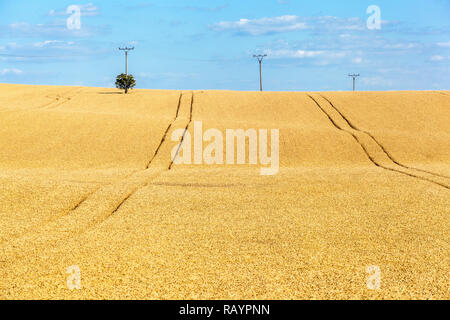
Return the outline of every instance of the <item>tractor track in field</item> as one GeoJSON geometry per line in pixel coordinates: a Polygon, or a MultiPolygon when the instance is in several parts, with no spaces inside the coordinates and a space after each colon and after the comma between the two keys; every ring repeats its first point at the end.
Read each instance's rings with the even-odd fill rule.
{"type": "Polygon", "coordinates": [[[54,101],[44,105],[31,109],[32,110],[48,110],[59,107],[59,106],[64,104],[70,101],[71,99],[70,97],[58,96],[57,97],[53,97],[54,101]]]}
{"type": "MultiPolygon", "coordinates": [[[[392,161],[391,157],[387,154],[384,147],[382,148],[380,144],[374,139],[372,135],[366,133],[366,132],[359,130],[355,127],[346,119],[344,115],[335,108],[336,112],[341,116],[341,120],[348,124],[349,128],[345,128],[341,126],[337,123],[340,119],[334,119],[332,115],[326,111],[324,107],[320,105],[316,98],[307,93],[307,95],[328,118],[335,128],[346,133],[351,135],[362,149],[369,160],[376,166],[382,169],[398,173],[414,178],[429,182],[444,188],[450,191],[450,186],[426,177],[419,176],[410,172],[406,172],[401,169],[397,168],[391,168],[387,166],[382,164],[375,158],[376,156],[370,153],[367,147],[360,139],[352,130],[364,135],[369,138],[386,157],[391,160],[392,164],[395,166],[400,166],[392,161]]],[[[325,101],[329,102],[332,108],[331,102],[327,99],[325,97],[321,96],[325,101]]]]}
{"type": "Polygon", "coordinates": [[[50,110],[58,107],[68,102],[77,95],[82,92],[82,89],[76,90],[77,89],[73,89],[71,90],[66,92],[62,94],[55,97],[48,96],[46,97],[50,98],[54,100],[38,107],[29,109],[23,109],[26,110],[50,110]]]}
{"type": "Polygon", "coordinates": [[[52,223],[65,216],[71,212],[75,210],[90,196],[95,193],[98,189],[97,187],[96,189],[88,193],[84,196],[75,205],[69,209],[64,211],[63,213],[56,216],[52,218],[46,220],[38,224],[26,229],[25,231],[19,234],[9,236],[8,240],[6,240],[0,241],[0,245],[3,245],[8,243],[12,241],[13,240],[19,239],[29,234],[34,232],[38,229],[40,229],[45,226],[52,223]]]}
{"type": "Polygon", "coordinates": [[[82,90],[78,90],[77,92],[74,92],[72,96],[66,97],[63,96],[55,98],[59,101],[59,99],[66,99],[62,101],[61,102],[54,105],[51,105],[44,108],[40,108],[43,109],[48,110],[52,110],[57,108],[70,101],[82,92],[82,90]]]}
{"type": "MultiPolygon", "coordinates": [[[[193,114],[194,94],[192,91],[191,96],[190,109],[189,120],[182,137],[178,148],[176,153],[174,157],[171,161],[169,166],[166,170],[171,170],[173,164],[183,143],[185,135],[192,121],[193,114]]],[[[143,186],[138,187],[134,190],[122,200],[119,204],[108,216],[105,220],[109,217],[116,213],[129,198],[140,189],[145,187],[149,185],[151,181],[147,181],[143,186]]],[[[177,120],[181,104],[182,93],[181,93],[179,103],[177,109],[176,116],[172,123],[169,126],[165,133],[162,141],[160,145],[157,150],[159,150],[161,146],[165,140],[170,129],[176,120],[177,120]]],[[[151,163],[157,155],[156,151],[154,158],[150,162],[146,169],[148,169],[151,163]]],[[[160,172],[157,176],[159,176],[160,172]]]]}
{"type": "MultiPolygon", "coordinates": [[[[126,196],[115,205],[109,213],[98,218],[94,219],[93,223],[86,228],[82,230],[79,234],[83,234],[87,232],[97,226],[103,223],[118,212],[121,207],[138,191],[143,188],[147,187],[151,182],[153,180],[162,174],[166,170],[171,170],[172,167],[184,140],[185,135],[192,121],[193,113],[194,96],[194,92],[191,92],[190,108],[189,115],[189,119],[182,137],[176,154],[170,163],[167,169],[163,169],[159,171],[153,176],[149,179],[142,183],[132,188],[131,192],[128,192],[126,196]]],[[[150,170],[150,166],[158,154],[163,144],[167,139],[168,133],[175,122],[178,118],[183,94],[181,94],[179,100],[179,104],[178,104],[175,118],[169,126],[164,134],[160,144],[157,149],[154,156],[151,160],[147,167],[144,171],[150,170]]]]}
{"type": "MultiPolygon", "coordinates": [[[[10,236],[8,240],[0,241],[0,245],[10,242],[12,240],[19,239],[24,236],[31,233],[37,229],[39,229],[46,225],[51,223],[68,214],[72,211],[78,208],[88,197],[96,192],[100,187],[97,188],[83,196],[81,200],[74,205],[73,207],[54,217],[46,220],[36,225],[31,228],[29,228],[20,234],[10,236]]],[[[35,110],[42,109],[50,105],[55,104],[52,108],[58,107],[71,100],[75,96],[79,94],[83,90],[79,90],[72,96],[67,98],[62,96],[61,97],[53,98],[55,100],[35,108],[29,109],[11,110],[9,111],[14,111],[35,110]],[[60,99],[67,99],[58,103],[60,99]]],[[[74,92],[76,90],[72,90],[62,94],[65,95],[74,92]]]]}
{"type": "Polygon", "coordinates": [[[175,160],[178,155],[184,141],[187,130],[188,132],[189,127],[192,122],[193,114],[194,95],[193,92],[191,98],[190,113],[189,120],[186,126],[181,139],[180,143],[176,152],[175,155],[171,161],[170,166],[169,164],[168,170],[171,170],[175,160]]]}
{"type": "Polygon", "coordinates": [[[44,108],[57,102],[58,102],[59,98],[55,98],[47,96],[45,97],[53,100],[49,102],[47,102],[34,108],[29,109],[29,108],[8,109],[6,110],[4,109],[0,110],[0,113],[15,112],[19,111],[38,110],[44,108]]]}
{"type": "MultiPolygon", "coordinates": [[[[172,121],[168,126],[165,132],[164,133],[162,138],[153,156],[143,170],[136,170],[130,173],[120,180],[122,181],[127,179],[129,178],[138,172],[147,170],[151,167],[150,166],[157,156],[164,142],[166,141],[168,133],[176,120],[178,119],[179,112],[181,105],[181,101],[183,94],[184,93],[180,93],[178,104],[176,110],[175,118],[172,121]]],[[[112,212],[113,213],[115,213],[128,198],[138,190],[136,189],[122,200],[112,212]]],[[[87,200],[88,200],[89,196],[85,198],[75,206],[76,207],[70,211],[73,211],[79,207],[87,200]]],[[[101,187],[100,185],[92,194],[98,191],[101,187]]],[[[110,183],[114,185],[114,182],[110,183]]]]}
{"type": "Polygon", "coordinates": [[[67,92],[66,92],[59,96],[53,97],[52,97],[48,95],[45,97],[53,100],[45,103],[36,107],[30,108],[8,109],[10,110],[1,110],[0,113],[12,112],[23,111],[44,110],[50,110],[54,108],[56,108],[68,102],[82,91],[83,90],[79,90],[75,93],[73,92],[76,90],[71,90],[67,92]],[[69,94],[71,94],[74,93],[74,95],[70,96],[69,94]],[[69,95],[68,97],[65,96],[69,95]]]}
{"type": "Polygon", "coordinates": [[[367,135],[378,145],[391,161],[397,165],[406,169],[418,171],[446,179],[450,179],[450,177],[445,175],[440,174],[411,166],[408,166],[402,163],[395,159],[392,155],[370,132],[360,129],[353,124],[328,98],[321,94],[320,96],[327,101],[334,110],[339,113],[339,114],[351,128],[355,130],[363,133],[367,135]]]}
{"type": "Polygon", "coordinates": [[[146,167],[148,170],[151,164],[158,154],[161,148],[167,137],[167,135],[173,125],[178,118],[179,112],[181,105],[181,104],[183,93],[180,93],[179,99],[176,111],[175,117],[171,123],[168,126],[155,152],[153,156],[148,163],[146,167]]]}
{"type": "MultiPolygon", "coordinates": [[[[178,118],[180,111],[183,93],[181,92],[176,110],[175,117],[169,125],[164,134],[158,147],[148,165],[143,169],[134,171],[115,181],[105,185],[100,185],[88,193],[70,208],[52,219],[50,219],[17,236],[4,242],[0,243],[2,246],[9,243],[14,240],[19,241],[23,238],[33,234],[38,230],[38,232],[54,223],[58,223],[58,220],[67,218],[75,212],[82,209],[83,205],[104,187],[108,186],[112,187],[116,184],[124,183],[123,188],[128,188],[134,183],[126,181],[131,177],[137,173],[149,171],[150,166],[157,156],[162,146],[167,139],[167,135],[174,123],[178,118]]],[[[82,234],[93,228],[115,214],[128,199],[138,190],[150,184],[151,181],[162,173],[165,169],[161,169],[161,171],[154,174],[149,178],[145,176],[146,180],[131,188],[131,191],[126,194],[122,199],[117,199],[117,203],[111,206],[107,214],[100,213],[98,217],[92,217],[87,225],[77,232],[71,229],[81,229],[74,224],[73,227],[69,227],[65,232],[61,231],[61,238],[64,239],[70,238],[69,234],[82,234]]],[[[194,93],[192,92],[189,121],[190,122],[192,118],[193,98],[194,93]]],[[[173,161],[171,160],[171,165],[173,161]]]]}

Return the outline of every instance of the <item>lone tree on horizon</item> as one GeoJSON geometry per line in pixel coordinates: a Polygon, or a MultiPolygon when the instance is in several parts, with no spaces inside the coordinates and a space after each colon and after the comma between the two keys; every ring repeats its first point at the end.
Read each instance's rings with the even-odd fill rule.
{"type": "Polygon", "coordinates": [[[125,90],[125,94],[127,94],[129,89],[135,88],[136,82],[133,76],[133,75],[130,74],[130,75],[122,73],[123,74],[118,75],[115,82],[116,88],[120,89],[125,90]]]}

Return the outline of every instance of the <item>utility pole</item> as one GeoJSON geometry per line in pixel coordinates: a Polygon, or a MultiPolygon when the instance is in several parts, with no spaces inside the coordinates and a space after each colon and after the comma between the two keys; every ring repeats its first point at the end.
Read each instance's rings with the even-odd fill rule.
{"type": "Polygon", "coordinates": [[[124,48],[120,48],[119,46],[119,50],[124,51],[125,53],[125,72],[126,70],[125,74],[128,75],[127,68],[127,60],[128,52],[134,50],[134,47],[130,48],[126,47],[124,48]]]}
{"type": "Polygon", "coordinates": [[[265,54],[263,55],[253,55],[254,58],[258,58],[257,59],[259,63],[260,80],[260,91],[263,91],[262,84],[262,62],[265,56],[266,57],[268,56],[265,54]]]}
{"type": "Polygon", "coordinates": [[[353,91],[355,91],[355,88],[356,78],[360,76],[360,74],[349,74],[348,76],[353,78],[353,91]]]}

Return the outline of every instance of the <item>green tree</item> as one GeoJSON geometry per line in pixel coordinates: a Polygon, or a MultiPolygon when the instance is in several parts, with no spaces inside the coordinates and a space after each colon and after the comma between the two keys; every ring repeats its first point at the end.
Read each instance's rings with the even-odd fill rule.
{"type": "Polygon", "coordinates": [[[125,74],[121,73],[123,74],[118,75],[115,82],[116,88],[125,90],[125,94],[127,94],[129,89],[135,88],[136,82],[133,76],[134,75],[129,75],[125,74]]]}

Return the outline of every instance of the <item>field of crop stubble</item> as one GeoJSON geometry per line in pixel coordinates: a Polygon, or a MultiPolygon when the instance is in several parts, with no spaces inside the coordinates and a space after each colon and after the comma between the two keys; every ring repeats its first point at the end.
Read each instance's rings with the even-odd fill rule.
{"type": "Polygon", "coordinates": [[[272,299],[423,298],[450,299],[450,282],[450,92],[401,92],[315,93],[135,90],[129,95],[118,94],[116,89],[4,85],[0,90],[0,299],[272,299]],[[171,165],[171,151],[177,143],[170,140],[173,130],[192,127],[193,121],[202,121],[204,128],[280,129],[280,170],[276,176],[260,176],[258,165],[171,165]],[[68,290],[66,268],[76,265],[80,267],[82,289],[68,290]],[[366,284],[368,266],[378,266],[381,271],[381,290],[369,290],[366,284]]]}

